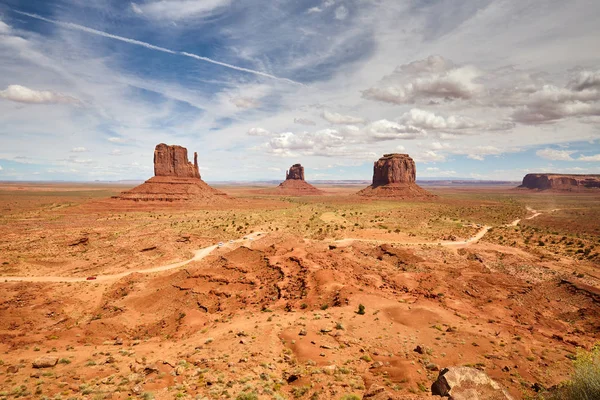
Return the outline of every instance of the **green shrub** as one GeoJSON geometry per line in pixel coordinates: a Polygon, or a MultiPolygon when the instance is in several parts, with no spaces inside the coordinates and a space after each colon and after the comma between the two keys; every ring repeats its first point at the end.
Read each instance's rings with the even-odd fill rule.
{"type": "Polygon", "coordinates": [[[549,400],[579,400],[600,399],[600,344],[596,344],[590,352],[582,351],[578,352],[577,356],[574,361],[574,372],[570,380],[560,385],[559,388],[548,397],[545,397],[549,400]]]}
{"type": "Polygon", "coordinates": [[[236,398],[236,400],[258,400],[258,397],[256,393],[254,392],[243,392],[239,394],[238,394],[236,398]]]}
{"type": "Polygon", "coordinates": [[[355,394],[346,394],[339,399],[342,400],[361,400],[361,397],[355,394]]]}
{"type": "Polygon", "coordinates": [[[365,306],[361,304],[359,304],[357,314],[362,315],[366,314],[365,313],[365,306]]]}

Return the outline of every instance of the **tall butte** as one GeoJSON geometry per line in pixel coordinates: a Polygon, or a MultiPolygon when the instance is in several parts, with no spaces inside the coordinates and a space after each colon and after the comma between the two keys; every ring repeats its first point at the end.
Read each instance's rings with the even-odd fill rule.
{"type": "Polygon", "coordinates": [[[293,164],[286,173],[286,178],[277,188],[262,190],[258,193],[264,194],[294,196],[321,195],[325,193],[305,181],[304,168],[301,164],[293,164]]]}
{"type": "Polygon", "coordinates": [[[122,200],[145,201],[194,201],[211,202],[216,199],[228,198],[225,194],[213,188],[204,182],[201,178],[198,166],[197,153],[194,153],[194,164],[188,160],[187,148],[180,146],[161,143],[156,146],[154,153],[154,176],[140,185],[115,197],[122,200]]]}
{"type": "Polygon", "coordinates": [[[374,163],[373,181],[371,185],[364,189],[358,192],[358,195],[372,197],[377,197],[401,199],[410,198],[427,198],[436,197],[416,184],[416,168],[414,160],[407,154],[390,153],[392,154],[386,154],[374,163]]]}

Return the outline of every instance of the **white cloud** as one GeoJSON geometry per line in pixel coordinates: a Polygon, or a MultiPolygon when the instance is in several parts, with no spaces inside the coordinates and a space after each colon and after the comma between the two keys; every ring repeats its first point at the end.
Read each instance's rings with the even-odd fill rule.
{"type": "Polygon", "coordinates": [[[1,20],[0,21],[0,34],[6,34],[10,33],[11,29],[10,26],[5,23],[1,20]]]}
{"type": "Polygon", "coordinates": [[[3,168],[0,164],[0,171],[4,170],[3,169],[3,168]]]}
{"type": "Polygon", "coordinates": [[[29,104],[69,104],[67,103],[75,104],[80,102],[73,97],[56,92],[43,90],[43,91],[34,90],[20,85],[9,85],[6,90],[0,90],[0,97],[11,101],[29,104]]]}
{"type": "Polygon", "coordinates": [[[569,82],[568,87],[576,91],[583,91],[589,89],[600,89],[600,70],[596,71],[587,71],[583,70],[585,71],[580,71],[578,75],[569,82]]]}
{"type": "Polygon", "coordinates": [[[456,116],[452,115],[446,118],[429,111],[421,110],[423,109],[414,108],[399,118],[401,122],[420,127],[424,129],[461,129],[474,128],[482,125],[481,123],[470,118],[461,116],[456,116]]]}
{"type": "Polygon", "coordinates": [[[600,154],[595,154],[597,155],[587,156],[583,156],[583,155],[578,158],[577,161],[592,162],[600,162],[600,154]]]}
{"type": "Polygon", "coordinates": [[[446,159],[445,155],[437,153],[433,151],[427,151],[423,152],[420,152],[411,157],[417,162],[422,162],[426,163],[431,162],[442,162],[446,160],[446,159]]]}
{"type": "Polygon", "coordinates": [[[324,10],[323,9],[317,6],[316,6],[308,9],[307,12],[309,14],[316,13],[320,13],[324,10]]]}
{"type": "Polygon", "coordinates": [[[123,154],[122,150],[118,149],[113,149],[109,154],[112,156],[118,156],[123,155],[123,154]]]}
{"type": "Polygon", "coordinates": [[[550,160],[563,161],[573,161],[572,155],[576,151],[559,150],[548,148],[544,148],[546,149],[541,149],[536,151],[536,155],[539,157],[550,160]]]}
{"type": "Polygon", "coordinates": [[[83,152],[87,152],[88,150],[84,147],[75,147],[71,149],[71,152],[78,153],[83,152]]]}
{"type": "Polygon", "coordinates": [[[322,114],[322,117],[329,122],[333,124],[342,124],[346,125],[351,124],[363,124],[366,122],[363,118],[346,115],[341,114],[325,110],[322,114]]]}
{"type": "Polygon", "coordinates": [[[132,2],[131,5],[132,11],[136,13],[137,14],[142,14],[144,13],[142,9],[140,8],[138,4],[132,2]]]}
{"type": "Polygon", "coordinates": [[[313,121],[309,119],[303,118],[294,118],[294,123],[304,125],[313,126],[317,124],[313,121]]]}
{"type": "Polygon", "coordinates": [[[482,74],[475,66],[456,66],[450,61],[440,56],[431,56],[426,59],[413,62],[399,66],[391,75],[384,77],[378,86],[362,91],[363,98],[397,104],[411,104],[420,101],[426,102],[438,99],[452,100],[457,99],[470,99],[483,89],[475,80],[482,74]]]}
{"type": "Polygon", "coordinates": [[[112,143],[125,143],[127,140],[125,138],[117,137],[111,137],[107,139],[107,140],[112,143]]]}
{"type": "Polygon", "coordinates": [[[177,21],[178,20],[207,17],[223,11],[230,5],[231,0],[157,0],[141,3],[132,3],[132,8],[135,13],[144,15],[149,18],[158,20],[165,19],[177,21]]]}
{"type": "Polygon", "coordinates": [[[348,16],[349,12],[347,8],[345,6],[341,5],[335,9],[335,19],[340,20],[340,21],[345,20],[348,16]]]}
{"type": "Polygon", "coordinates": [[[271,134],[268,130],[258,127],[254,128],[252,128],[247,131],[247,134],[250,136],[271,136],[271,134]]]}
{"type": "Polygon", "coordinates": [[[485,156],[492,155],[498,155],[504,153],[504,150],[498,148],[493,146],[477,146],[468,150],[467,157],[474,160],[483,161],[485,158],[485,156]]]}
{"type": "Polygon", "coordinates": [[[408,125],[403,125],[384,119],[375,121],[367,127],[366,131],[371,139],[377,141],[401,139],[414,139],[427,133],[420,128],[408,125]]]}
{"type": "Polygon", "coordinates": [[[260,102],[256,99],[247,97],[236,97],[230,99],[231,103],[233,103],[236,107],[241,108],[256,108],[260,106],[260,102]]]}

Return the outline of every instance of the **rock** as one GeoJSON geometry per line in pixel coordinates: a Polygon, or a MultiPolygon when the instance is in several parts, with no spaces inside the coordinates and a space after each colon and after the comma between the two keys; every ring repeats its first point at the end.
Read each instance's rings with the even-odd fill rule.
{"type": "Polygon", "coordinates": [[[424,346],[420,345],[417,345],[414,350],[416,352],[420,354],[425,354],[426,350],[424,346]]]}
{"type": "Polygon", "coordinates": [[[328,375],[333,375],[335,372],[337,368],[335,365],[329,365],[322,368],[323,373],[327,374],[328,375]]]}
{"type": "Polygon", "coordinates": [[[316,195],[322,195],[324,192],[316,188],[305,181],[304,168],[299,164],[294,164],[286,173],[286,178],[277,188],[256,191],[256,193],[264,194],[293,196],[316,195]]]}
{"type": "Polygon", "coordinates": [[[39,358],[35,360],[32,364],[33,368],[47,368],[55,366],[58,362],[58,358],[53,356],[46,355],[39,358]]]}
{"type": "Polygon", "coordinates": [[[142,394],[143,390],[143,387],[141,385],[137,384],[132,387],[131,391],[134,395],[138,395],[142,394]]]}
{"type": "Polygon", "coordinates": [[[368,187],[358,192],[361,196],[384,197],[407,198],[421,197],[425,198],[434,196],[416,184],[416,168],[414,160],[407,154],[402,154],[393,153],[386,154],[374,163],[373,177],[372,184],[368,187]]]}
{"type": "Polygon", "coordinates": [[[370,369],[375,369],[380,368],[384,366],[384,363],[380,361],[376,361],[375,363],[374,361],[370,367],[370,369]]]}
{"type": "Polygon", "coordinates": [[[10,365],[12,366],[7,367],[6,372],[9,374],[16,374],[19,370],[19,366],[15,365],[10,365]]]}
{"type": "Polygon", "coordinates": [[[194,165],[188,161],[186,148],[175,145],[170,146],[163,143],[156,146],[154,154],[154,168],[155,176],[151,178],[141,185],[122,193],[114,198],[121,200],[146,201],[201,201],[205,203],[220,203],[231,200],[226,194],[215,189],[204,182],[201,178],[198,167],[197,154],[194,152],[194,165]]]}
{"type": "Polygon", "coordinates": [[[186,148],[176,145],[169,145],[162,143],[155,146],[154,157],[154,172],[155,176],[170,176],[184,178],[194,178],[201,179],[198,167],[197,153],[194,153],[194,164],[189,162],[186,148]]]}
{"type": "Polygon", "coordinates": [[[600,175],[561,174],[555,174],[549,173],[547,174],[527,174],[523,179],[522,184],[518,187],[521,188],[543,190],[570,191],[581,191],[600,190],[600,175]]]}
{"type": "Polygon", "coordinates": [[[123,339],[119,337],[117,337],[116,339],[115,337],[114,345],[121,346],[123,345],[123,339]]]}
{"type": "Polygon", "coordinates": [[[69,244],[70,247],[76,246],[81,244],[86,245],[89,243],[89,238],[87,237],[83,237],[76,240],[69,244]]]}
{"type": "Polygon", "coordinates": [[[396,399],[390,393],[386,391],[385,387],[376,384],[372,384],[363,396],[363,399],[376,400],[389,400],[396,399]]]}
{"type": "Polygon", "coordinates": [[[434,363],[430,363],[426,365],[426,369],[430,371],[439,371],[439,367],[435,364],[434,363]]]}
{"type": "Polygon", "coordinates": [[[483,372],[474,368],[468,367],[449,367],[441,370],[437,379],[431,386],[431,393],[438,396],[449,397],[454,400],[512,400],[512,397],[497,383],[490,378],[483,372]]]}
{"type": "Polygon", "coordinates": [[[301,336],[306,336],[307,334],[307,333],[306,329],[301,329],[299,333],[297,334],[301,336]]]}
{"type": "Polygon", "coordinates": [[[286,180],[304,180],[304,167],[301,166],[301,164],[295,164],[287,171],[286,172],[286,180]]]}

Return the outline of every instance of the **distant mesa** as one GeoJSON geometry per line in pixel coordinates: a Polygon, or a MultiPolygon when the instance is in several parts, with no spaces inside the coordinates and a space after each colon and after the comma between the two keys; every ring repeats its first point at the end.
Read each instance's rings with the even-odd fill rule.
{"type": "Polygon", "coordinates": [[[145,201],[196,201],[207,202],[227,198],[227,195],[213,188],[204,182],[201,178],[198,166],[197,153],[194,153],[194,163],[189,162],[186,148],[178,145],[168,145],[161,143],[156,146],[154,153],[154,176],[142,184],[115,197],[122,200],[145,201]]]}
{"type": "Polygon", "coordinates": [[[256,193],[273,195],[296,196],[307,196],[322,195],[326,193],[316,188],[305,181],[304,168],[301,164],[293,164],[286,173],[286,179],[280,185],[275,188],[257,191],[256,193]]]}
{"type": "Polygon", "coordinates": [[[386,154],[374,163],[373,181],[371,185],[364,189],[358,192],[358,195],[372,197],[377,197],[401,199],[408,198],[429,198],[436,197],[416,184],[416,168],[414,160],[407,154],[390,153],[392,154],[386,154]]]}
{"type": "Polygon", "coordinates": [[[560,191],[585,192],[596,192],[600,191],[600,175],[563,174],[545,173],[533,174],[527,174],[523,179],[523,183],[517,188],[541,190],[560,191]]]}

